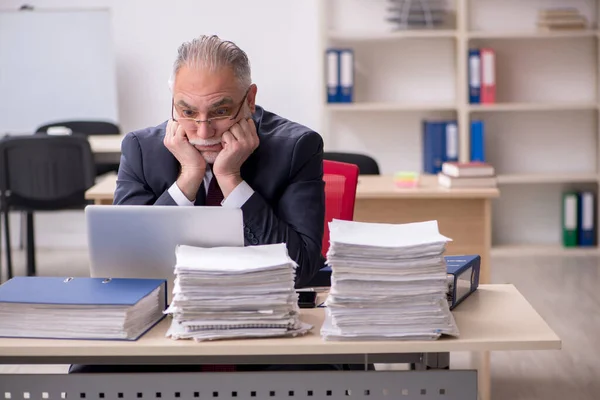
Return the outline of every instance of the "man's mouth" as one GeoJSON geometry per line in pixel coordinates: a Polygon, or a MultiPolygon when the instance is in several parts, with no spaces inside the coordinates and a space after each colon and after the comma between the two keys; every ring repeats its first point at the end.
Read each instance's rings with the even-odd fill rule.
{"type": "Polygon", "coordinates": [[[197,144],[193,146],[195,146],[197,150],[202,151],[218,151],[222,149],[222,147],[220,143],[216,143],[218,144],[210,145],[201,145],[197,144]]]}

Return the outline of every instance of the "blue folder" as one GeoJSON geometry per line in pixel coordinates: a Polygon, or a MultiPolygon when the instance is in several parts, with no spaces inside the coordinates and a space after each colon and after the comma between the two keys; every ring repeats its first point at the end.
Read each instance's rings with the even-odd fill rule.
{"type": "Polygon", "coordinates": [[[578,246],[596,246],[596,231],[595,227],[596,221],[596,196],[594,192],[590,191],[585,191],[578,193],[578,226],[578,246]]]}
{"type": "MultiPolygon", "coordinates": [[[[81,306],[86,309],[92,306],[100,308],[106,306],[133,306],[160,286],[164,287],[161,294],[164,300],[164,310],[167,306],[167,280],[154,279],[112,278],[113,279],[83,277],[79,278],[63,277],[15,277],[0,285],[0,303],[11,303],[68,306],[81,306]]],[[[132,340],[136,340],[146,332],[144,332],[132,340]]],[[[93,308],[89,311],[93,314],[93,308]]]]}
{"type": "Polygon", "coordinates": [[[14,277],[0,286],[0,303],[50,304],[63,305],[80,305],[107,306],[111,305],[132,306],[149,294],[159,286],[164,284],[166,290],[166,281],[157,279],[135,279],[115,278],[111,279],[97,278],[35,277],[14,277]]]}
{"type": "Polygon", "coordinates": [[[472,104],[480,104],[481,86],[481,63],[480,50],[477,48],[469,49],[468,65],[469,85],[469,102],[472,104]]]}

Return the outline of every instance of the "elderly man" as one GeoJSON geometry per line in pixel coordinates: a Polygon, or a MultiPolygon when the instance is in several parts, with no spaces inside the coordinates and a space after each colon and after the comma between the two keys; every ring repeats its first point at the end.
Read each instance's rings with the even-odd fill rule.
{"type": "Polygon", "coordinates": [[[308,128],[267,111],[256,105],[257,86],[252,83],[250,65],[246,54],[232,42],[222,40],[216,36],[202,36],[180,46],[170,82],[172,90],[171,119],[160,125],[129,133],[122,142],[122,154],[114,204],[191,206],[204,205],[241,208],[243,212],[245,243],[249,245],[286,243],[290,255],[298,264],[296,286],[302,286],[309,282],[323,265],[321,246],[324,224],[324,184],[322,178],[322,137],[308,128]]]}

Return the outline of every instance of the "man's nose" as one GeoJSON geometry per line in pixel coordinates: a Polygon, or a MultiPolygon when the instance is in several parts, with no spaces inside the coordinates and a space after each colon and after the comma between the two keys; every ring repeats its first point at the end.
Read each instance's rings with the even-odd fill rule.
{"type": "Polygon", "coordinates": [[[215,131],[211,126],[209,122],[205,121],[198,124],[198,128],[196,133],[199,138],[203,139],[207,139],[211,138],[215,135],[215,131]]]}

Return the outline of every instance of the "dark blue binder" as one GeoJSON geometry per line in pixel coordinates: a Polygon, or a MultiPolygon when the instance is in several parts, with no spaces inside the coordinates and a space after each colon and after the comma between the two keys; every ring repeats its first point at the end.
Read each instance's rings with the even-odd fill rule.
{"type": "Polygon", "coordinates": [[[595,228],[596,222],[596,217],[595,206],[596,208],[595,194],[590,191],[585,191],[578,193],[578,237],[578,245],[583,247],[590,246],[594,246],[596,242],[596,232],[595,228]]]}
{"type": "Polygon", "coordinates": [[[470,140],[470,161],[474,162],[477,161],[481,162],[485,162],[485,139],[484,122],[480,120],[471,120],[470,140]]]}
{"type": "Polygon", "coordinates": [[[446,132],[446,122],[442,121],[423,121],[423,172],[429,174],[436,174],[441,172],[443,162],[445,161],[446,155],[446,142],[445,138],[446,132]]]}
{"type": "Polygon", "coordinates": [[[458,255],[454,256],[445,256],[449,286],[447,295],[450,308],[452,310],[469,296],[477,290],[479,282],[480,269],[481,259],[479,255],[458,255]]]}
{"type": "Polygon", "coordinates": [[[468,73],[469,95],[469,102],[472,104],[479,104],[481,101],[481,58],[479,49],[469,49],[468,64],[468,73]]]}

